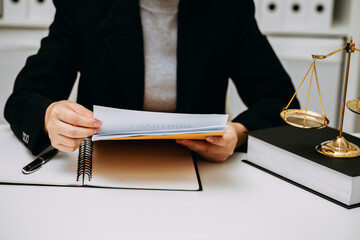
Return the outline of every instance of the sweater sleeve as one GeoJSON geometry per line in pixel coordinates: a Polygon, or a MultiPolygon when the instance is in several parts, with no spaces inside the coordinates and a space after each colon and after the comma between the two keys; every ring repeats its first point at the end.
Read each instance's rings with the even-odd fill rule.
{"type": "MultiPolygon", "coordinates": [[[[231,77],[235,84],[240,96],[248,109],[237,116],[233,121],[242,123],[250,130],[272,127],[284,124],[280,116],[280,112],[288,103],[295,91],[292,82],[272,49],[266,37],[261,34],[257,26],[254,16],[254,4],[251,0],[239,1],[239,8],[238,21],[234,30],[233,50],[231,72],[231,77]]],[[[295,98],[291,106],[294,108],[299,108],[298,100],[295,98]]]]}
{"type": "Polygon", "coordinates": [[[73,16],[72,0],[54,0],[56,11],[55,18],[49,29],[49,35],[42,40],[40,49],[37,54],[28,58],[25,65],[17,77],[14,86],[13,91],[8,100],[5,107],[4,115],[14,133],[35,156],[43,150],[50,145],[50,140],[43,130],[45,113],[47,108],[52,102],[67,99],[69,95],[77,75],[78,67],[78,49],[77,44],[78,34],[73,16]]]}

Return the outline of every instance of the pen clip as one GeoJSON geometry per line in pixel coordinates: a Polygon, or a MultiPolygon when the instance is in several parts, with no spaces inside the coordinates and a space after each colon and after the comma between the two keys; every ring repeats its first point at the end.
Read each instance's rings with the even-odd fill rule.
{"type": "Polygon", "coordinates": [[[30,174],[40,169],[42,166],[44,164],[57,154],[58,150],[57,149],[53,149],[43,154],[37,158],[33,161],[28,164],[22,169],[22,173],[25,174],[30,174]]]}
{"type": "Polygon", "coordinates": [[[42,167],[43,163],[43,160],[39,158],[36,159],[29,164],[27,165],[23,168],[22,169],[22,173],[25,174],[30,174],[38,170],[42,167]]]}

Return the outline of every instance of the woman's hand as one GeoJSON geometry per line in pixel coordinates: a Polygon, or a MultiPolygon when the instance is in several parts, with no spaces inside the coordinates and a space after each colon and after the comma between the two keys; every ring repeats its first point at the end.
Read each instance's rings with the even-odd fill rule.
{"type": "Polygon", "coordinates": [[[52,146],[62,151],[67,152],[73,152],[80,146],[82,141],[87,137],[94,135],[100,131],[101,122],[93,118],[93,113],[89,110],[79,104],[68,101],[58,101],[60,102],[55,102],[49,105],[45,113],[44,130],[48,135],[51,141],[52,146]]]}
{"type": "Polygon", "coordinates": [[[245,133],[247,130],[245,126],[239,123],[228,122],[227,124],[229,125],[228,130],[223,136],[219,137],[207,137],[206,141],[190,140],[176,140],[176,142],[184,146],[197,153],[206,159],[212,161],[221,162],[227,160],[234,152],[235,148],[240,146],[245,143],[247,139],[247,135],[245,133]]]}

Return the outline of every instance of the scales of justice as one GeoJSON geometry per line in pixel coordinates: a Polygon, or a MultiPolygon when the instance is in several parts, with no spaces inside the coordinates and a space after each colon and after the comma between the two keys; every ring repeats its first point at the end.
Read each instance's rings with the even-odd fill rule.
{"type": "MultiPolygon", "coordinates": [[[[329,123],[324,111],[316,68],[316,61],[319,60],[325,59],[344,50],[347,54],[347,59],[345,80],[341,112],[341,120],[339,134],[336,138],[324,142],[316,146],[315,149],[320,153],[327,156],[337,158],[351,158],[360,156],[360,148],[356,145],[346,140],[343,136],[343,123],[345,106],[347,89],[351,56],[355,51],[360,52],[360,50],[355,48],[352,37],[351,37],[349,42],[343,47],[326,55],[312,55],[313,60],[308,70],[296,91],[287,106],[282,111],[280,115],[285,122],[293,126],[306,129],[320,129],[326,127],[329,123]],[[305,110],[299,109],[288,109],[290,105],[310,71],[311,71],[309,87],[307,97],[306,107],[305,110]],[[313,76],[315,76],[322,112],[321,114],[308,110],[309,100],[313,76]]],[[[353,112],[360,114],[360,98],[346,102],[346,106],[353,112]]]]}

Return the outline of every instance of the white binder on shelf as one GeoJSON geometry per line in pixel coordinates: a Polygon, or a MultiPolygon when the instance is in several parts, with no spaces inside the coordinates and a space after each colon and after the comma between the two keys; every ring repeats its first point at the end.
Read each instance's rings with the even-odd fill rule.
{"type": "Polygon", "coordinates": [[[2,0],[3,2],[3,16],[1,19],[2,22],[16,22],[16,23],[20,22],[24,22],[26,21],[27,9],[27,4],[29,0],[2,0]]]}
{"type": "Polygon", "coordinates": [[[44,22],[44,21],[49,23],[53,20],[55,13],[55,8],[51,0],[26,0],[29,1],[28,10],[28,20],[31,22],[44,22]]]}
{"type": "Polygon", "coordinates": [[[285,5],[284,10],[284,28],[289,29],[302,29],[305,27],[305,23],[308,15],[308,6],[310,2],[313,2],[313,0],[309,1],[310,0],[285,0],[284,5],[285,5]]]}
{"type": "Polygon", "coordinates": [[[314,1],[308,1],[309,3],[309,14],[307,19],[306,24],[308,28],[317,29],[322,28],[330,28],[332,25],[333,16],[334,8],[334,0],[318,0],[314,1]]]}
{"type": "Polygon", "coordinates": [[[284,16],[284,0],[262,0],[260,6],[261,6],[259,10],[260,10],[261,19],[259,24],[261,29],[263,30],[270,29],[272,30],[281,29],[284,16]]]}
{"type": "Polygon", "coordinates": [[[254,0],[255,8],[255,18],[258,23],[260,22],[261,18],[261,4],[262,0],[254,0]]]}

